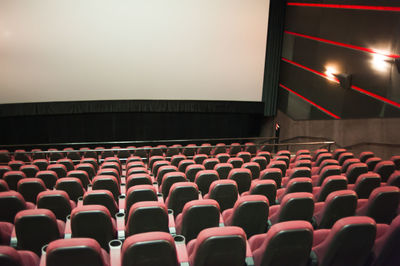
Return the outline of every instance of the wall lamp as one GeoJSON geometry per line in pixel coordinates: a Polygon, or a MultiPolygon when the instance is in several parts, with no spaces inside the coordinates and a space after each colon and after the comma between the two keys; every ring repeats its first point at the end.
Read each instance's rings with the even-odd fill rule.
{"type": "Polygon", "coordinates": [[[400,74],[400,58],[396,58],[394,61],[395,64],[397,68],[397,70],[400,74]]]}
{"type": "Polygon", "coordinates": [[[338,74],[333,74],[337,79],[339,82],[341,87],[345,89],[350,89],[351,87],[352,79],[352,75],[350,74],[340,73],[338,74]]]}

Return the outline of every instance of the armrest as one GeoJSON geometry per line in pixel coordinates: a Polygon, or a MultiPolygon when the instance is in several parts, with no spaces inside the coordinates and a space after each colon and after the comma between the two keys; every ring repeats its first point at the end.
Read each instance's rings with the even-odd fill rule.
{"type": "Polygon", "coordinates": [[[174,238],[177,255],[178,261],[179,262],[181,266],[187,265],[187,266],[189,265],[189,261],[187,249],[185,243],[185,238],[181,235],[176,235],[174,238]]]}
{"type": "Polygon", "coordinates": [[[118,204],[119,212],[125,212],[126,204],[126,196],[124,195],[119,195],[118,198],[118,204]]]}
{"type": "Polygon", "coordinates": [[[15,225],[12,230],[10,241],[10,246],[16,248],[17,246],[17,238],[16,236],[15,225]]]}
{"type": "Polygon", "coordinates": [[[220,216],[219,223],[219,227],[224,227],[225,226],[224,221],[221,213],[220,215],[219,218],[220,216]]]}
{"type": "Polygon", "coordinates": [[[126,193],[126,184],[125,183],[121,183],[120,187],[120,191],[122,195],[125,195],[126,193]]]}
{"type": "Polygon", "coordinates": [[[64,238],[67,239],[71,238],[72,234],[71,228],[71,224],[70,215],[68,215],[66,221],[65,225],[64,238]]]}
{"type": "MultiPolygon", "coordinates": [[[[83,205],[83,196],[81,196],[80,198],[79,196],[77,203],[77,207],[82,207],[83,205]]],[[[89,189],[88,190],[89,192],[89,189]]]]}
{"type": "Polygon", "coordinates": [[[163,203],[164,203],[163,194],[161,193],[157,193],[157,198],[158,202],[163,203]]]}
{"type": "Polygon", "coordinates": [[[156,182],[153,182],[153,185],[156,190],[157,193],[161,192],[159,190],[158,182],[154,181],[156,182]]]}
{"type": "Polygon", "coordinates": [[[46,252],[43,252],[43,249],[42,252],[42,253],[40,257],[40,262],[39,266],[46,266],[46,252]]]}
{"type": "Polygon", "coordinates": [[[255,266],[254,261],[252,253],[249,242],[247,240],[246,243],[246,257],[245,261],[247,266],[255,266]]]}
{"type": "Polygon", "coordinates": [[[109,250],[110,258],[110,266],[121,266],[121,250],[122,242],[119,240],[113,240],[109,242],[110,252],[109,250]]]}
{"type": "Polygon", "coordinates": [[[122,212],[120,212],[115,215],[116,218],[117,230],[118,239],[120,240],[124,240],[125,238],[125,214],[122,212]]]}
{"type": "Polygon", "coordinates": [[[168,214],[169,226],[169,230],[172,235],[176,234],[175,222],[174,219],[173,210],[169,209],[168,210],[168,214]]]}

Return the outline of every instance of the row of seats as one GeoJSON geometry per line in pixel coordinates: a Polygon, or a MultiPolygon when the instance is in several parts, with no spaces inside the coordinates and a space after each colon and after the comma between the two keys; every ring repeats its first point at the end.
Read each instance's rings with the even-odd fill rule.
{"type": "MultiPolygon", "coordinates": [[[[105,251],[97,242],[90,238],[78,238],[54,240],[44,247],[40,265],[47,266],[87,265],[96,266],[160,265],[171,266],[182,265],[205,266],[229,265],[233,266],[254,265],[360,265],[398,265],[400,256],[396,249],[400,243],[400,216],[393,220],[391,225],[376,224],[371,218],[361,216],[343,218],[337,221],[331,229],[313,230],[311,224],[305,221],[289,221],[273,225],[267,233],[255,235],[248,239],[241,228],[233,226],[208,228],[201,231],[196,239],[191,240],[186,246],[180,236],[173,237],[169,234],[164,232],[152,232],[137,234],[129,237],[122,243],[114,240],[110,242],[110,252],[105,251]]],[[[0,265],[39,266],[39,256],[29,251],[17,251],[7,246],[0,246],[0,265]]]]}
{"type": "Polygon", "coordinates": [[[42,151],[41,149],[32,149],[31,152],[21,149],[16,150],[12,153],[7,150],[0,150],[0,163],[6,163],[12,160],[16,160],[25,162],[29,162],[36,159],[48,159],[52,161],[55,161],[62,158],[68,158],[74,160],[80,160],[82,157],[87,158],[99,158],[103,159],[116,156],[121,159],[130,157],[132,154],[144,158],[159,155],[164,155],[171,158],[174,155],[182,154],[186,156],[193,156],[197,154],[216,155],[220,153],[228,153],[231,155],[235,155],[242,151],[250,152],[252,154],[256,154],[258,150],[267,151],[271,148],[267,146],[260,145],[250,142],[244,144],[236,143],[232,143],[227,145],[224,143],[219,143],[213,146],[209,143],[204,143],[199,146],[193,144],[189,144],[185,146],[178,144],[172,145],[168,147],[165,145],[136,147],[134,146],[130,146],[123,148],[119,146],[114,146],[109,149],[102,147],[98,147],[91,149],[88,147],[83,147],[78,150],[68,147],[61,150],[51,148],[46,151],[42,151]]]}

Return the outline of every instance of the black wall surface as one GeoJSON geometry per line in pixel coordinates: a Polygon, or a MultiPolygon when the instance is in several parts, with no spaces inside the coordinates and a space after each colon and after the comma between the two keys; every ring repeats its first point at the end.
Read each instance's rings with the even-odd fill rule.
{"type": "Polygon", "coordinates": [[[393,0],[287,0],[284,31],[285,30],[280,71],[278,108],[295,120],[394,117],[400,117],[400,74],[394,62],[395,59],[400,57],[400,1],[393,0]],[[328,79],[326,75],[327,66],[336,66],[338,73],[352,74],[352,87],[348,89],[341,87],[339,83],[328,79]],[[383,57],[384,70],[376,70],[373,65],[376,54],[373,49],[383,50],[390,52],[391,56],[383,57]]]}

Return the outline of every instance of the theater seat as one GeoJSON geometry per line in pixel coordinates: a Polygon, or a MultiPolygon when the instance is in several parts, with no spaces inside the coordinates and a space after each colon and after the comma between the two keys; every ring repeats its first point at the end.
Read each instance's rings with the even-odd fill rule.
{"type": "Polygon", "coordinates": [[[373,248],[374,258],[372,265],[375,266],[384,266],[399,265],[400,259],[400,253],[398,252],[398,248],[400,245],[400,214],[392,222],[390,225],[391,226],[379,224],[377,226],[379,234],[375,239],[375,243],[373,248]],[[378,229],[383,228],[383,231],[378,229]]]}
{"type": "Polygon", "coordinates": [[[34,209],[35,207],[34,203],[26,202],[24,199],[21,194],[15,191],[7,191],[5,192],[0,192],[0,221],[14,223],[14,220],[15,216],[19,211],[27,209],[34,209]]]}
{"type": "Polygon", "coordinates": [[[325,202],[319,202],[315,203],[314,210],[314,217],[317,224],[318,228],[331,228],[337,220],[346,217],[355,215],[357,204],[357,196],[355,192],[351,190],[340,190],[330,193],[326,198],[325,202]]]}
{"type": "Polygon", "coordinates": [[[244,151],[237,153],[236,157],[243,159],[244,163],[246,163],[250,162],[251,158],[251,156],[250,152],[244,151]]]}
{"type": "Polygon", "coordinates": [[[93,190],[104,189],[110,191],[113,195],[115,200],[117,201],[120,194],[120,188],[118,180],[115,176],[109,175],[99,175],[95,177],[94,177],[92,182],[92,186],[93,190]]]}
{"type": "Polygon", "coordinates": [[[341,167],[341,171],[342,173],[346,173],[348,168],[349,168],[349,166],[355,163],[361,163],[361,161],[357,158],[350,158],[346,160],[345,160],[342,166],[341,167]]]}
{"type": "MultiPolygon", "coordinates": [[[[0,246],[0,265],[9,266],[39,266],[40,260],[38,256],[34,253],[30,251],[20,250],[18,250],[18,251],[13,248],[9,246],[0,246]]],[[[63,265],[59,265],[57,266],[61,266],[63,265]]]]}
{"type": "Polygon", "coordinates": [[[371,172],[367,172],[369,173],[362,174],[358,177],[355,183],[356,184],[350,184],[348,187],[356,192],[359,199],[368,199],[368,198],[373,190],[381,185],[381,179],[379,175],[375,173],[371,172]]]}
{"type": "Polygon", "coordinates": [[[20,167],[20,171],[25,172],[23,173],[27,176],[25,177],[31,178],[35,177],[36,173],[40,170],[39,169],[36,165],[24,165],[20,167]]]}
{"type": "Polygon", "coordinates": [[[331,166],[327,166],[322,169],[319,175],[316,175],[312,176],[313,187],[314,186],[321,186],[325,179],[330,176],[339,175],[341,174],[341,171],[340,166],[330,165],[331,166]]]}
{"type": "Polygon", "coordinates": [[[251,175],[252,179],[258,179],[260,175],[260,167],[258,163],[254,162],[247,162],[249,163],[244,163],[242,166],[242,168],[249,169],[251,171],[251,175]]]}
{"type": "Polygon", "coordinates": [[[58,178],[57,173],[51,170],[43,170],[45,171],[40,171],[36,174],[35,178],[40,178],[44,183],[47,189],[53,189],[56,183],[58,178]]]}
{"type": "Polygon", "coordinates": [[[105,207],[109,210],[111,216],[115,218],[115,214],[119,211],[118,206],[114,199],[113,195],[110,191],[106,190],[93,190],[85,193],[83,197],[83,205],[101,205],[105,207]]]}
{"type": "Polygon", "coordinates": [[[108,242],[116,238],[117,236],[115,221],[110,215],[110,213],[106,207],[99,205],[87,205],[85,206],[77,207],[71,211],[71,229],[73,238],[78,237],[87,237],[95,239],[99,243],[101,247],[107,251],[109,250],[108,242]]]}
{"type": "Polygon", "coordinates": [[[233,168],[233,165],[229,163],[219,163],[214,166],[214,170],[217,171],[218,175],[220,179],[227,179],[230,172],[233,168]]]}
{"type": "Polygon", "coordinates": [[[396,170],[400,170],[400,155],[395,155],[390,158],[390,159],[395,165],[396,170]]]}
{"type": "Polygon", "coordinates": [[[339,159],[337,159],[340,165],[344,165],[343,164],[345,161],[346,160],[350,158],[355,158],[354,154],[350,152],[346,152],[348,151],[341,153],[338,158],[339,159]]]}
{"type": "Polygon", "coordinates": [[[62,220],[57,220],[55,215],[50,210],[46,209],[33,209],[29,210],[25,210],[21,211],[16,215],[14,223],[15,225],[15,230],[18,242],[18,249],[29,250],[35,253],[40,256],[42,247],[52,241],[64,237],[64,230],[65,224],[62,220]]]}
{"type": "Polygon", "coordinates": [[[338,148],[334,150],[333,154],[333,158],[336,160],[338,160],[338,159],[340,155],[341,154],[345,152],[347,152],[347,150],[342,148],[338,148]]]}
{"type": "Polygon", "coordinates": [[[110,266],[110,258],[107,252],[103,249],[100,246],[96,240],[88,238],[73,238],[71,239],[62,239],[51,242],[48,246],[46,250],[46,266],[89,266],[110,266]]]}
{"type": "Polygon", "coordinates": [[[251,177],[251,172],[249,169],[241,168],[239,169],[235,169],[231,170],[228,176],[229,181],[230,180],[234,180],[237,184],[239,194],[249,190],[251,183],[252,178],[251,177]]]}
{"type": "Polygon", "coordinates": [[[121,259],[122,266],[129,266],[133,265],[138,266],[156,266],[160,265],[167,266],[175,266],[179,265],[174,239],[170,234],[163,232],[149,232],[147,233],[143,233],[130,236],[124,241],[121,252],[122,260],[121,259]]]}
{"type": "Polygon", "coordinates": [[[370,171],[374,171],[375,167],[378,163],[382,161],[383,160],[379,157],[372,157],[368,159],[367,159],[366,163],[368,166],[368,170],[370,171]]]}
{"type": "Polygon", "coordinates": [[[364,163],[368,160],[367,159],[371,158],[375,156],[374,152],[370,151],[363,151],[365,152],[361,152],[359,156],[360,161],[364,163]]]}
{"type": "Polygon", "coordinates": [[[174,217],[181,213],[183,208],[186,203],[192,200],[195,200],[199,198],[199,192],[196,184],[191,182],[177,182],[172,185],[170,189],[169,195],[166,200],[165,203],[168,209],[174,210],[173,211],[174,217]]]}
{"type": "Polygon", "coordinates": [[[244,163],[243,159],[238,157],[235,157],[228,159],[227,163],[228,163],[232,164],[233,168],[241,168],[244,163]]]}
{"type": "Polygon", "coordinates": [[[26,164],[22,161],[16,160],[12,160],[8,162],[8,166],[10,167],[12,171],[19,171],[20,167],[21,167],[26,164]]]}
{"type": "Polygon", "coordinates": [[[304,221],[289,221],[283,222],[274,225],[269,229],[267,233],[256,235],[250,238],[249,242],[253,255],[255,266],[273,266],[277,265],[294,266],[306,266],[308,263],[312,246],[313,236],[313,229],[311,223],[304,221]]]}
{"type": "Polygon", "coordinates": [[[229,227],[218,227],[205,229],[201,231],[197,238],[190,241],[188,244],[187,248],[190,264],[194,266],[219,266],[223,265],[236,266],[241,266],[245,265],[246,249],[246,236],[244,231],[239,227],[227,226],[229,227]]]}
{"type": "Polygon", "coordinates": [[[238,155],[236,154],[242,151],[242,149],[240,143],[232,143],[230,146],[229,150],[229,154],[233,156],[234,156],[238,155]]]}
{"type": "Polygon", "coordinates": [[[186,203],[184,207],[182,212],[177,216],[175,221],[177,234],[183,235],[187,243],[193,239],[195,239],[200,232],[204,229],[219,226],[220,212],[219,204],[215,200],[207,199],[201,200],[193,200],[186,203]]]}
{"type": "Polygon", "coordinates": [[[287,177],[283,178],[282,181],[282,186],[286,186],[286,185],[291,179],[300,177],[301,178],[308,177],[306,178],[311,178],[311,172],[309,168],[305,167],[297,167],[299,168],[294,168],[287,170],[286,175],[287,173],[287,177]]]}
{"type": "Polygon", "coordinates": [[[201,166],[206,158],[207,160],[208,156],[205,154],[198,154],[194,156],[193,159],[194,160],[196,164],[201,164],[201,166]]]}
{"type": "Polygon", "coordinates": [[[335,223],[331,230],[316,230],[314,233],[314,237],[313,250],[318,259],[318,264],[322,266],[329,265],[342,265],[363,266],[367,261],[374,243],[376,231],[376,225],[373,219],[366,217],[347,217],[339,220],[335,223]]]}
{"type": "Polygon", "coordinates": [[[131,174],[133,175],[129,175],[126,180],[126,189],[128,189],[134,186],[141,185],[152,185],[152,179],[150,175],[148,174],[131,174]]]}
{"type": "Polygon", "coordinates": [[[124,213],[129,213],[130,207],[134,204],[138,202],[145,201],[157,201],[157,192],[154,186],[152,185],[139,185],[129,188],[126,194],[126,212],[124,213]]]}
{"type": "Polygon", "coordinates": [[[269,211],[269,204],[268,200],[265,196],[259,195],[247,195],[239,198],[236,202],[233,208],[225,210],[222,214],[225,226],[237,226],[242,228],[245,232],[247,237],[249,238],[254,235],[264,233],[267,228],[268,217],[269,211]]]}
{"type": "Polygon", "coordinates": [[[230,155],[227,153],[221,153],[219,154],[218,154],[214,157],[217,159],[218,159],[220,163],[227,163],[228,159],[229,161],[230,155]]]}
{"type": "Polygon", "coordinates": [[[58,220],[66,221],[66,218],[76,206],[75,202],[71,200],[66,192],[61,190],[47,190],[49,191],[44,191],[38,194],[37,199],[37,208],[41,208],[51,210],[55,215],[58,220]]]}
{"type": "Polygon", "coordinates": [[[396,170],[396,171],[392,173],[387,182],[386,185],[391,186],[395,186],[399,188],[400,188],[400,171],[396,170]]]}
{"type": "Polygon", "coordinates": [[[190,182],[194,182],[195,180],[196,174],[200,171],[205,170],[205,167],[201,164],[196,164],[198,163],[187,166],[185,173],[185,174],[187,178],[190,182]]]}
{"type": "Polygon", "coordinates": [[[206,170],[213,170],[215,166],[216,165],[221,162],[216,158],[208,158],[203,161],[203,164],[206,170]]]}
{"type": "Polygon", "coordinates": [[[168,210],[164,204],[157,201],[144,201],[133,204],[129,211],[128,217],[125,230],[126,230],[126,236],[129,236],[135,234],[147,232],[160,231],[165,232],[169,232],[168,210]]]}
{"type": "Polygon", "coordinates": [[[159,166],[157,173],[157,181],[159,186],[162,185],[162,181],[164,177],[167,173],[175,172],[179,172],[178,171],[177,167],[176,167],[172,165],[164,165],[160,167],[159,166]]]}
{"type": "Polygon", "coordinates": [[[204,196],[204,199],[213,199],[217,201],[219,203],[221,212],[222,212],[227,209],[232,208],[238,197],[238,190],[236,182],[232,180],[216,180],[211,184],[209,189],[209,193],[204,196]]]}
{"type": "Polygon", "coordinates": [[[7,165],[0,165],[0,179],[2,179],[5,173],[11,171],[12,171],[11,167],[7,165]]]}
{"type": "Polygon", "coordinates": [[[223,143],[217,143],[215,148],[214,148],[212,152],[214,156],[215,155],[222,153],[226,153],[227,152],[226,145],[223,143]]]}
{"type": "Polygon", "coordinates": [[[194,160],[188,159],[184,159],[186,160],[181,160],[178,165],[178,171],[183,172],[181,173],[185,173],[186,172],[186,168],[190,165],[191,165],[195,164],[194,160]]]}
{"type": "Polygon", "coordinates": [[[57,173],[58,178],[62,178],[67,176],[67,168],[62,164],[50,164],[47,168],[47,170],[51,170],[57,173]]]}
{"type": "Polygon", "coordinates": [[[214,181],[219,180],[219,178],[218,173],[214,170],[202,170],[197,173],[194,181],[197,185],[199,190],[202,194],[203,196],[207,194],[209,191],[210,186],[214,181]]]}
{"type": "Polygon", "coordinates": [[[276,199],[277,187],[275,181],[271,180],[261,180],[257,179],[252,181],[249,191],[245,192],[241,194],[242,196],[249,195],[261,195],[266,196],[268,200],[270,205],[272,205],[276,204],[276,199]]]}
{"type": "Polygon", "coordinates": [[[0,192],[9,191],[9,188],[7,183],[2,179],[0,179],[0,192]]]}
{"type": "Polygon", "coordinates": [[[368,216],[374,219],[378,223],[383,223],[390,224],[393,218],[395,218],[397,209],[399,205],[400,199],[400,192],[399,188],[392,186],[387,186],[374,189],[368,199],[362,199],[358,200],[357,208],[356,213],[359,216],[368,216]]]}
{"type": "Polygon", "coordinates": [[[185,174],[181,172],[172,172],[165,174],[163,178],[161,187],[160,189],[163,195],[164,200],[168,197],[170,190],[171,186],[175,183],[180,182],[187,182],[187,180],[185,174]]]}
{"type": "Polygon", "coordinates": [[[335,175],[337,176],[331,176],[326,178],[320,187],[313,187],[313,192],[316,202],[321,202],[325,201],[328,195],[333,192],[341,190],[346,190],[348,185],[346,177],[339,175],[335,175]]]}
{"type": "Polygon", "coordinates": [[[374,172],[380,175],[382,180],[382,182],[387,182],[387,181],[390,176],[395,170],[395,166],[394,162],[390,161],[382,161],[378,163],[377,163],[374,169],[374,172]]]}
{"type": "Polygon", "coordinates": [[[267,170],[269,168],[279,168],[282,172],[282,176],[286,176],[287,165],[286,162],[278,160],[279,161],[273,161],[275,160],[271,161],[267,166],[267,170]]]}
{"type": "Polygon", "coordinates": [[[4,172],[3,179],[6,181],[9,188],[11,190],[17,191],[17,186],[18,182],[24,178],[26,178],[26,175],[21,171],[9,171],[5,173],[4,172]]]}
{"type": "Polygon", "coordinates": [[[313,189],[312,185],[311,178],[303,177],[296,177],[298,178],[294,178],[289,181],[286,188],[282,188],[277,190],[277,201],[280,202],[285,195],[292,193],[299,192],[303,192],[312,193],[313,189]]]}
{"type": "Polygon", "coordinates": [[[69,198],[75,202],[77,202],[78,198],[82,196],[85,192],[85,190],[82,185],[81,181],[77,178],[71,178],[67,177],[69,178],[62,178],[57,180],[55,187],[55,189],[64,191],[68,194],[69,198]]]}
{"type": "Polygon", "coordinates": [[[269,162],[265,157],[261,156],[254,156],[256,157],[251,158],[251,162],[254,162],[258,164],[260,169],[260,171],[265,170],[269,162]]]}
{"type": "Polygon", "coordinates": [[[10,245],[10,241],[11,239],[12,233],[14,226],[12,223],[6,222],[0,222],[0,245],[10,245]]]}
{"type": "Polygon", "coordinates": [[[66,168],[67,172],[74,170],[75,168],[74,164],[72,160],[67,158],[64,158],[57,160],[58,165],[59,164],[63,164],[66,168]]]}
{"type": "Polygon", "coordinates": [[[181,161],[186,159],[188,158],[184,155],[180,154],[179,155],[175,155],[171,157],[171,165],[174,165],[172,166],[178,167],[178,166],[180,162],[181,161]]]}
{"type": "Polygon", "coordinates": [[[260,172],[260,179],[263,180],[272,180],[276,182],[277,188],[279,188],[281,187],[282,179],[282,173],[281,169],[277,168],[268,168],[260,172]]]}
{"type": "Polygon", "coordinates": [[[31,202],[35,204],[36,204],[37,195],[41,192],[46,190],[46,188],[44,182],[39,178],[24,178],[19,181],[17,185],[17,191],[24,197],[25,201],[31,202]]]}
{"type": "Polygon", "coordinates": [[[285,197],[284,196],[280,205],[275,205],[270,207],[269,217],[272,224],[287,221],[296,220],[300,220],[311,221],[313,215],[314,207],[314,199],[312,193],[306,193],[301,192],[297,193],[293,193],[287,194],[285,197]]]}
{"type": "Polygon", "coordinates": [[[91,182],[89,176],[86,171],[82,170],[72,170],[67,173],[67,177],[74,177],[80,179],[83,186],[86,189],[91,182]]]}
{"type": "Polygon", "coordinates": [[[366,164],[362,163],[354,163],[349,166],[346,172],[346,176],[349,184],[354,184],[359,176],[368,172],[368,167],[366,164]]]}

